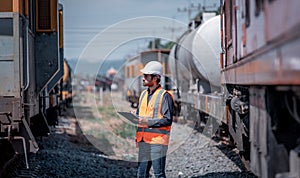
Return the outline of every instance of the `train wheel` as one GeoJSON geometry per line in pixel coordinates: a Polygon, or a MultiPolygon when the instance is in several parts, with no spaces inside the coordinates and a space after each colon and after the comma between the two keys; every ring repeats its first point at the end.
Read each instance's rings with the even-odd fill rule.
{"type": "Polygon", "coordinates": [[[2,177],[1,174],[2,176],[2,171],[5,167],[7,162],[15,155],[15,152],[11,144],[8,140],[0,140],[0,148],[1,152],[0,163],[0,177],[2,177]]]}
{"type": "MultiPolygon", "coordinates": [[[[251,148],[250,161],[251,169],[257,176],[265,178],[288,174],[289,170],[293,165],[293,164],[288,163],[295,159],[290,157],[288,152],[293,151],[298,144],[296,139],[299,138],[299,133],[300,125],[295,122],[287,110],[288,110],[288,102],[284,102],[286,95],[290,93],[290,91],[280,91],[275,87],[252,87],[250,90],[250,132],[251,148]]],[[[299,157],[294,160],[300,160],[299,157]]]]}

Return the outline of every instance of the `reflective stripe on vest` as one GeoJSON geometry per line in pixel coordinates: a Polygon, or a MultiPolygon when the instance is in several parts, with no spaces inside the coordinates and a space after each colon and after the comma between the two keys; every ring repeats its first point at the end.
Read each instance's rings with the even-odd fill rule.
{"type": "MultiPolygon", "coordinates": [[[[161,108],[163,97],[166,92],[165,90],[160,87],[153,94],[150,100],[151,101],[147,101],[148,97],[148,93],[147,90],[143,91],[140,98],[139,111],[139,116],[151,119],[155,118],[156,119],[160,118],[162,120],[163,116],[161,112],[161,108]]],[[[152,144],[159,144],[168,145],[171,126],[167,126],[156,128],[149,128],[144,126],[138,125],[138,127],[136,137],[136,141],[139,142],[143,140],[144,142],[152,144]]]]}
{"type": "Polygon", "coordinates": [[[157,133],[166,134],[170,134],[170,131],[165,130],[161,130],[153,128],[143,128],[139,127],[137,131],[140,132],[144,131],[145,132],[157,133]]]}
{"type": "Polygon", "coordinates": [[[160,110],[161,112],[161,105],[160,107],[160,108],[158,108],[160,103],[161,104],[162,104],[163,93],[165,93],[165,90],[161,89],[159,92],[157,97],[155,101],[154,108],[153,118],[159,118],[158,113],[160,110]]]}

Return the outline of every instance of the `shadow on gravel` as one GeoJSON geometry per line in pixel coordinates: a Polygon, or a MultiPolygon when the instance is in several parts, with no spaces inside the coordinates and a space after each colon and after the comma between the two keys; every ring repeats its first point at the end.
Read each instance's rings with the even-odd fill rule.
{"type": "Polygon", "coordinates": [[[9,159],[13,158],[14,154],[15,156],[14,150],[12,146],[9,142],[8,140],[0,140],[0,148],[1,152],[0,163],[0,177],[4,176],[2,174],[2,170],[5,169],[5,165],[9,159]]]}
{"type": "Polygon", "coordinates": [[[214,173],[209,173],[204,175],[198,176],[194,176],[191,178],[242,178],[240,177],[247,178],[258,178],[254,175],[248,175],[251,173],[247,172],[241,172],[243,173],[239,172],[216,172],[214,173]]]}
{"type": "MultiPolygon", "coordinates": [[[[227,172],[211,173],[204,175],[198,177],[216,178],[223,177],[228,178],[226,177],[230,178],[241,177],[241,174],[246,174],[242,176],[244,177],[242,178],[258,178],[254,174],[249,171],[248,171],[240,157],[235,151],[235,146],[234,146],[227,142],[222,140],[222,138],[220,137],[213,136],[211,139],[218,144],[214,146],[216,147],[228,158],[237,165],[242,172],[227,172]]],[[[194,128],[197,131],[205,135],[203,132],[204,131],[204,127],[198,126],[197,128],[197,123],[194,128]]]]}
{"type": "Polygon", "coordinates": [[[244,165],[244,164],[240,158],[239,156],[236,156],[237,154],[234,150],[235,147],[231,145],[220,142],[219,141],[219,140],[213,138],[213,140],[220,143],[219,145],[216,145],[217,148],[233,162],[241,169],[239,170],[246,171],[247,171],[247,169],[244,165]]]}

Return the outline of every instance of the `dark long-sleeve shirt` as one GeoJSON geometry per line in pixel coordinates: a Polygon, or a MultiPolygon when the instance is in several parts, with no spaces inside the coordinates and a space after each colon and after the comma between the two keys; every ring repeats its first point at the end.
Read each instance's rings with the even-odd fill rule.
{"type": "MultiPolygon", "coordinates": [[[[170,126],[172,123],[173,104],[173,100],[171,95],[169,93],[165,93],[163,96],[162,103],[161,107],[162,111],[163,118],[162,119],[158,118],[148,119],[148,127],[157,127],[170,126]]],[[[156,88],[151,94],[148,88],[148,95],[147,102],[149,102],[153,94],[156,90],[156,88]]],[[[139,109],[137,109],[136,114],[139,115],[139,109]]]]}

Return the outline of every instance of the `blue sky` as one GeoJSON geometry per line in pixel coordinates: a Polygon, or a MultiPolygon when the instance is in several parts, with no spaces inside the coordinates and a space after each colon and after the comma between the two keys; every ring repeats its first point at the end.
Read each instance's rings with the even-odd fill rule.
{"type": "MultiPolygon", "coordinates": [[[[127,55],[132,55],[145,47],[151,37],[161,36],[167,39],[175,40],[179,36],[186,30],[186,25],[188,22],[188,12],[178,12],[178,8],[182,9],[189,7],[192,3],[196,6],[200,5],[208,5],[212,3],[218,3],[220,0],[154,0],[150,1],[144,0],[111,0],[107,1],[101,0],[59,0],[64,6],[65,53],[67,59],[74,59],[81,57],[93,61],[96,56],[100,58],[104,58],[120,59],[127,55]],[[86,54],[92,44],[96,45],[98,54],[88,55],[86,54]],[[161,22],[155,24],[156,19],[161,22]],[[174,33],[170,32],[173,27],[174,33]],[[124,36],[130,36],[128,39],[124,36]],[[137,34],[145,35],[142,36],[137,34]]],[[[192,11],[192,17],[197,11],[192,11]]]]}

